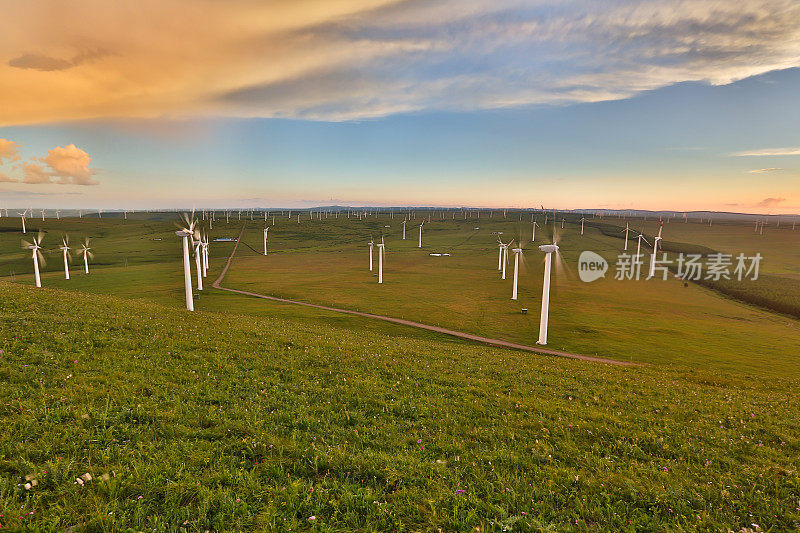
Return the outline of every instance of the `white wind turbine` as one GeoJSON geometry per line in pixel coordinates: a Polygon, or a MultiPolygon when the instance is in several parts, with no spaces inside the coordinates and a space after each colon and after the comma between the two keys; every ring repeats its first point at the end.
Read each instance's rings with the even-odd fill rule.
{"type": "Polygon", "coordinates": [[[44,235],[40,232],[37,237],[34,238],[33,243],[23,241],[23,246],[32,251],[32,256],[34,268],[35,286],[37,287],[41,287],[41,282],[39,266],[40,260],[44,267],[45,261],[41,251],[41,242],[44,235]]]}
{"type": "Polygon", "coordinates": [[[45,211],[43,208],[41,211],[42,219],[42,221],[45,221],[45,211]]]}
{"type": "Polygon", "coordinates": [[[404,220],[402,224],[403,224],[403,233],[402,240],[406,240],[406,226],[407,220],[404,220]]]}
{"type": "Polygon", "coordinates": [[[377,244],[378,252],[378,283],[381,284],[383,283],[383,265],[385,249],[385,244],[383,240],[383,235],[381,242],[377,244]]]}
{"type": "Polygon", "coordinates": [[[207,233],[204,238],[201,240],[202,244],[203,255],[202,260],[203,258],[203,277],[207,277],[207,273],[209,264],[209,254],[208,250],[209,246],[209,238],[207,233]]]}
{"type": "Polygon", "coordinates": [[[21,217],[22,233],[26,235],[26,230],[25,219],[27,212],[27,210],[17,214],[21,217]]]}
{"type": "Polygon", "coordinates": [[[581,223],[581,231],[580,235],[583,236],[584,234],[584,227],[585,217],[583,217],[580,219],[581,223]]]}
{"type": "Polygon", "coordinates": [[[183,219],[184,227],[174,233],[178,236],[182,238],[183,252],[184,277],[185,285],[186,306],[188,311],[194,311],[191,276],[191,270],[189,256],[189,238],[194,237],[195,231],[195,222],[192,216],[184,215],[183,219]]]}
{"type": "Polygon", "coordinates": [[[202,244],[202,240],[199,231],[195,233],[196,240],[193,240],[194,253],[195,259],[196,274],[197,280],[197,287],[198,291],[203,291],[202,270],[202,257],[201,257],[203,249],[202,244]]]}
{"type": "Polygon", "coordinates": [[[420,224],[419,229],[419,235],[418,248],[422,248],[422,238],[423,228],[424,222],[420,224]]]}
{"type": "Polygon", "coordinates": [[[547,334],[549,314],[550,286],[551,281],[552,253],[558,253],[559,247],[555,242],[552,244],[539,246],[539,249],[545,253],[544,280],[543,279],[542,301],[539,336],[536,344],[547,345],[547,334]]]}
{"type": "Polygon", "coordinates": [[[625,235],[625,240],[624,251],[627,251],[629,234],[632,231],[634,231],[629,228],[629,223],[626,223],[626,227],[624,231],[625,235]]]}
{"type": "Polygon", "coordinates": [[[63,253],[63,257],[65,273],[65,279],[70,280],[69,265],[68,263],[70,258],[69,251],[70,249],[68,245],[69,239],[68,235],[65,234],[62,238],[62,245],[60,248],[63,253]]]}
{"type": "Polygon", "coordinates": [[[89,246],[89,238],[85,238],[84,242],[81,247],[80,251],[83,255],[84,264],[85,270],[85,274],[89,274],[89,266],[88,261],[91,257],[93,259],[94,257],[89,246]]]}
{"type": "Polygon", "coordinates": [[[519,263],[523,250],[522,249],[521,238],[520,242],[517,248],[512,249],[514,256],[514,270],[513,281],[512,300],[517,300],[518,292],[519,263]]]}
{"type": "Polygon", "coordinates": [[[263,231],[263,252],[264,256],[268,256],[268,234],[269,226],[265,226],[265,227],[263,231]]]}
{"type": "Polygon", "coordinates": [[[369,272],[373,271],[373,250],[374,242],[372,237],[368,243],[369,249],[369,272]]]}
{"type": "Polygon", "coordinates": [[[508,260],[508,250],[510,246],[514,241],[512,240],[507,243],[502,244],[502,260],[501,279],[506,280],[506,272],[508,260]]]}
{"type": "Polygon", "coordinates": [[[502,242],[498,236],[498,267],[497,271],[502,271],[503,265],[502,266],[503,260],[503,250],[505,245],[502,242]]]}
{"type": "Polygon", "coordinates": [[[653,252],[651,257],[649,273],[648,278],[654,277],[655,273],[655,269],[656,257],[659,247],[659,243],[662,239],[663,222],[659,228],[658,235],[654,239],[653,248],[653,252]]]}
{"type": "Polygon", "coordinates": [[[536,227],[539,226],[537,222],[533,221],[532,222],[532,235],[531,242],[535,242],[535,239],[536,227]]]}

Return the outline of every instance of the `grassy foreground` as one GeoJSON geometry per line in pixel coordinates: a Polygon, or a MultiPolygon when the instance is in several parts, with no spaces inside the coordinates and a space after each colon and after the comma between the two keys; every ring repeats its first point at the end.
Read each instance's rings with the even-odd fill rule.
{"type": "Polygon", "coordinates": [[[455,342],[402,337],[276,318],[183,312],[153,304],[0,283],[0,526],[5,530],[119,530],[430,531],[736,530],[744,528],[783,531],[800,527],[800,451],[797,382],[771,378],[744,379],[654,366],[626,368],[546,357],[455,342]],[[92,480],[75,480],[88,472],[92,480]]]}

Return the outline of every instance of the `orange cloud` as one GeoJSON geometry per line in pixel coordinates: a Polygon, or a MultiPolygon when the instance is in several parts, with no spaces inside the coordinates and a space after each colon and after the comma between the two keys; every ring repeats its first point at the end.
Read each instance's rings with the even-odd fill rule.
{"type": "Polygon", "coordinates": [[[97,185],[98,182],[92,178],[96,171],[89,166],[91,162],[91,157],[84,151],[72,144],[62,147],[57,147],[48,151],[48,155],[40,160],[46,163],[51,170],[49,174],[54,177],[58,178],[60,184],[91,185],[97,185]]]}
{"type": "Polygon", "coordinates": [[[18,182],[18,179],[12,178],[0,172],[0,182],[18,182]]]}
{"type": "Polygon", "coordinates": [[[785,198],[778,198],[770,197],[764,199],[756,204],[755,203],[756,207],[774,207],[779,204],[785,201],[785,198]]]}
{"type": "Polygon", "coordinates": [[[0,66],[0,126],[95,118],[134,118],[207,116],[276,117],[346,120],[423,109],[480,109],[548,103],[566,103],[617,99],[687,80],[723,84],[769,71],[800,66],[800,3],[789,0],[742,0],[738,2],[684,0],[676,4],[657,0],[571,3],[567,10],[556,0],[543,0],[535,10],[524,9],[530,0],[441,0],[434,2],[395,0],[138,0],[133,10],[127,2],[76,0],[66,3],[28,0],[5,3],[0,21],[0,46],[4,59],[0,66]]]}
{"type": "Polygon", "coordinates": [[[18,152],[19,145],[16,144],[8,139],[0,138],[0,164],[4,158],[6,158],[12,161],[15,161],[19,159],[18,152]]]}
{"type": "Polygon", "coordinates": [[[44,166],[29,162],[22,165],[23,175],[23,183],[30,184],[47,184],[52,183],[52,178],[45,169],[44,166]]]}

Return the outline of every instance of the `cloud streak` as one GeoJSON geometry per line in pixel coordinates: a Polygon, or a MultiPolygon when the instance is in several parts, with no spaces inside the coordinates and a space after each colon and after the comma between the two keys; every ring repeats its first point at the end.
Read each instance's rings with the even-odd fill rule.
{"type": "Polygon", "coordinates": [[[790,147],[786,148],[770,148],[755,150],[736,152],[730,155],[738,157],[768,156],[783,156],[800,155],[800,147],[790,147]]]}
{"type": "Polygon", "coordinates": [[[319,120],[352,120],[420,110],[469,110],[534,105],[555,105],[626,98],[644,91],[686,81],[724,84],[769,71],[800,66],[800,4],[793,0],[747,0],[736,2],[699,0],[595,2],[591,1],[443,0],[434,3],[415,0],[264,0],[178,0],[169,3],[141,0],[133,17],[124,3],[82,0],[70,4],[69,13],[59,12],[46,0],[34,0],[7,5],[0,23],[0,46],[11,59],[0,67],[0,125],[109,117],[212,116],[301,118],[319,120]],[[71,24],[61,23],[67,13],[71,24]]]}
{"type": "Polygon", "coordinates": [[[769,208],[774,207],[786,200],[785,198],[780,198],[770,197],[764,199],[756,204],[754,205],[757,207],[762,207],[769,208]]]}

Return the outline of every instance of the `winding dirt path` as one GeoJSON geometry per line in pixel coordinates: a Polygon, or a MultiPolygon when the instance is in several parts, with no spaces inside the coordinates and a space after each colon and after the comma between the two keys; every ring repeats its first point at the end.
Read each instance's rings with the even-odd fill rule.
{"type": "Polygon", "coordinates": [[[275,297],[247,291],[223,287],[221,283],[227,273],[242,237],[246,224],[243,225],[235,245],[219,276],[212,284],[214,288],[247,296],[285,303],[300,305],[313,308],[374,319],[436,332],[489,345],[526,351],[542,354],[594,362],[626,366],[641,366],[641,364],[583,355],[520,344],[502,340],[489,338],[412,321],[380,315],[332,307],[294,300],[275,297]]]}

